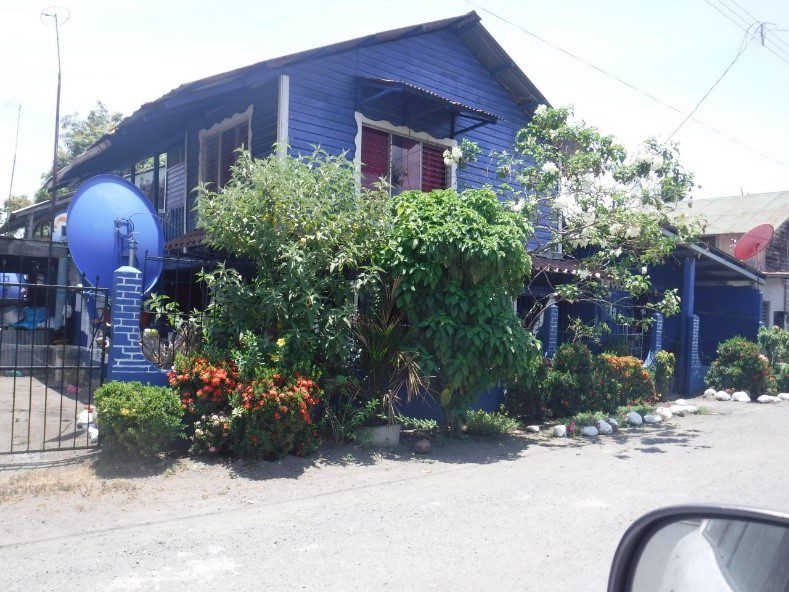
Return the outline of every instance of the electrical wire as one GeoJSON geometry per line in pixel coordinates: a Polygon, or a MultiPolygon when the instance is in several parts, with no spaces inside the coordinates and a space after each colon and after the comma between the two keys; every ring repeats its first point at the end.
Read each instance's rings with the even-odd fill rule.
{"type": "MultiPolygon", "coordinates": [[[[743,18],[738,15],[728,5],[724,4],[719,0],[720,4],[716,4],[711,0],[705,0],[703,1],[743,31],[747,31],[747,27],[743,26],[744,23],[750,26],[754,23],[749,23],[743,18]],[[739,22],[732,17],[732,15],[739,18],[739,22]],[[729,10],[729,13],[725,12],[721,7],[729,10]]],[[[770,45],[765,44],[762,46],[784,62],[789,64],[789,59],[777,51],[770,45]]],[[[754,20],[761,25],[767,24],[754,20]]]]}
{"type": "MultiPolygon", "coordinates": [[[[632,90],[648,98],[654,102],[672,111],[684,116],[685,112],[650,93],[634,85],[596,65],[561,47],[556,45],[540,36],[486,8],[471,0],[464,0],[467,4],[520,31],[546,45],[564,54],[632,90]]],[[[769,155],[754,147],[694,117],[689,118],[702,127],[770,161],[783,167],[789,168],[789,164],[769,155]]]]}
{"type": "Polygon", "coordinates": [[[746,31],[739,49],[737,53],[729,64],[709,89],[705,93],[690,112],[670,135],[666,139],[666,143],[676,134],[695,113],[701,105],[728,73],[738,60],[747,48],[751,40],[751,32],[753,25],[746,31]]]}

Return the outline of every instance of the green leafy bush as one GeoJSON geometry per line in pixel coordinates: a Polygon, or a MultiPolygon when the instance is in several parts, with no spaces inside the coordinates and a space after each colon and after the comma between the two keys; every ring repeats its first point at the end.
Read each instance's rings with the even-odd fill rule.
{"type": "Polygon", "coordinates": [[[319,402],[320,390],[312,380],[297,376],[291,381],[278,374],[271,376],[240,387],[232,397],[233,409],[231,416],[231,437],[230,450],[245,458],[259,458],[270,460],[281,458],[288,454],[303,456],[312,452],[318,447],[317,431],[313,425],[312,410],[319,402]]]}
{"type": "Polygon", "coordinates": [[[602,410],[604,403],[604,390],[597,380],[595,359],[588,347],[581,342],[561,344],[554,357],[552,366],[547,375],[545,385],[547,409],[553,417],[568,417],[580,412],[602,410]]]}
{"type": "Polygon", "coordinates": [[[770,327],[772,328],[762,327],[759,331],[757,341],[761,351],[767,356],[769,364],[775,367],[779,364],[785,363],[789,363],[789,331],[783,329],[777,326],[770,327]]]}
{"type": "Polygon", "coordinates": [[[500,412],[486,412],[482,410],[467,411],[463,421],[465,433],[469,435],[490,437],[506,435],[518,429],[519,425],[517,420],[508,416],[503,410],[500,412]]]}
{"type": "Polygon", "coordinates": [[[652,367],[653,376],[656,391],[663,399],[667,399],[671,395],[676,359],[674,354],[665,350],[660,350],[655,356],[654,363],[652,367]]]}
{"type": "Polygon", "coordinates": [[[442,405],[452,418],[466,410],[478,395],[493,386],[503,377],[527,373],[535,356],[539,355],[536,338],[524,329],[513,309],[512,300],[522,292],[524,279],[530,273],[531,261],[525,247],[532,232],[525,218],[504,206],[491,189],[469,190],[460,193],[449,189],[429,192],[405,191],[394,199],[394,218],[387,246],[380,255],[380,267],[402,279],[396,304],[406,313],[415,341],[423,347],[425,356],[419,356],[427,374],[437,374],[442,405]]]}
{"type": "Polygon", "coordinates": [[[789,392],[789,363],[778,363],[773,369],[773,374],[775,379],[778,392],[785,393],[789,392]]]}
{"type": "Polygon", "coordinates": [[[182,436],[183,431],[181,402],[176,392],[169,388],[144,385],[138,382],[120,382],[114,381],[102,385],[94,394],[97,413],[97,420],[102,443],[111,449],[142,457],[151,457],[165,451],[167,447],[182,436]]]}
{"type": "Polygon", "coordinates": [[[323,414],[319,423],[319,429],[325,436],[338,443],[356,441],[359,429],[367,424],[380,411],[378,400],[365,400],[359,380],[353,376],[340,375],[325,381],[324,386],[324,405],[323,414]]]}
{"type": "Polygon", "coordinates": [[[354,293],[377,273],[369,267],[375,253],[381,252],[392,221],[389,192],[358,189],[353,161],[318,150],[311,154],[280,159],[276,155],[256,160],[245,154],[239,158],[231,181],[217,193],[203,188],[197,206],[200,227],[204,228],[209,245],[253,263],[251,273],[244,275],[223,266],[203,276],[212,295],[203,328],[209,347],[233,352],[244,372],[262,359],[284,369],[313,373],[317,366],[331,373],[344,368],[353,348],[348,326],[354,311],[354,293]]]}
{"type": "Polygon", "coordinates": [[[603,353],[598,359],[598,372],[606,394],[601,411],[612,411],[619,406],[636,401],[652,403],[658,400],[654,381],[648,371],[644,368],[641,360],[632,356],[616,356],[603,353]]]}
{"type": "Polygon", "coordinates": [[[547,410],[544,393],[545,385],[548,375],[549,361],[541,357],[536,360],[534,376],[525,380],[516,378],[506,386],[504,394],[504,407],[507,414],[513,417],[531,421],[540,421],[545,417],[547,410]]]}
{"type": "Polygon", "coordinates": [[[706,375],[706,382],[710,387],[718,389],[732,388],[745,390],[754,397],[775,389],[775,380],[772,375],[767,356],[761,353],[758,345],[741,337],[734,337],[719,344],[717,351],[717,357],[713,362],[706,375]]]}

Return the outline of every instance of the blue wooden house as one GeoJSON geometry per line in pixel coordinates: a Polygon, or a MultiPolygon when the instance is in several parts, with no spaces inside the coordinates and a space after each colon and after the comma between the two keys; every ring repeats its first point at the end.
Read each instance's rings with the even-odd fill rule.
{"type": "MultiPolygon", "coordinates": [[[[59,186],[73,188],[96,173],[117,173],[135,182],[149,197],[163,219],[168,252],[195,257],[201,254],[203,239],[194,210],[199,183],[218,189],[228,182],[239,148],[247,148],[254,157],[312,152],[316,146],[336,155],[345,152],[355,163],[360,186],[386,177],[395,193],[406,189],[467,188],[499,183],[494,172],[484,160],[460,170],[444,163],[443,152],[466,138],[478,144],[484,154],[511,148],[516,132],[525,126],[536,108],[548,101],[480,22],[478,14],[470,14],[379,33],[257,63],[185,84],[140,108],[58,173],[59,186]]],[[[727,281],[762,282],[740,263],[707,251],[690,255],[700,260],[699,275],[705,286],[727,281]]],[[[540,336],[549,353],[560,343],[570,315],[590,320],[605,317],[605,309],[582,310],[567,304],[552,307],[541,323],[540,336]]],[[[688,337],[688,319],[693,316],[692,294],[680,320],[665,323],[672,340],[678,339],[683,368],[698,365],[688,337]]],[[[33,237],[37,224],[49,224],[50,205],[44,202],[14,214],[4,230],[26,229],[26,238],[33,237]]],[[[548,276],[547,289],[564,274],[573,274],[572,262],[534,257],[535,276],[548,276]]],[[[681,265],[660,280],[664,288],[681,286],[690,290],[695,278],[682,280],[681,265]]],[[[682,371],[684,389],[695,390],[697,370],[682,371]]],[[[641,337],[638,347],[644,358],[657,342],[654,337],[647,343],[641,337]]],[[[180,263],[165,267],[165,275],[184,271],[180,263]]],[[[172,294],[190,308],[196,303],[183,294],[172,294]]],[[[530,283],[533,291],[540,287],[538,278],[530,283]]],[[[63,197],[58,205],[65,209],[69,198],[63,197]]]]}
{"type": "Polygon", "coordinates": [[[181,250],[197,247],[201,241],[194,210],[197,184],[207,182],[217,189],[227,182],[239,147],[248,148],[255,157],[267,156],[275,150],[305,153],[317,146],[331,153],[346,152],[355,162],[362,185],[386,176],[395,190],[478,187],[497,180],[482,164],[459,170],[444,165],[443,152],[465,138],[477,142],[484,152],[511,147],[516,131],[525,125],[536,107],[547,100],[471,12],[465,15],[371,35],[254,64],[183,85],[138,109],[110,133],[60,172],[59,184],[72,187],[100,172],[117,172],[140,183],[134,165],[152,158],[154,163],[144,187],[163,218],[169,248],[181,250]]]}

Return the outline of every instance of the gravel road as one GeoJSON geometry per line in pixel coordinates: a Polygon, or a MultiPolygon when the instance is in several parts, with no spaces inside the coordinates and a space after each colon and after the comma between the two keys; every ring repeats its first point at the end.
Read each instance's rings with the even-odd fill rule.
{"type": "Polygon", "coordinates": [[[665,425],[641,428],[598,439],[559,440],[542,437],[514,437],[498,442],[441,440],[429,456],[415,456],[408,447],[386,454],[358,446],[331,449],[314,459],[289,458],[280,463],[208,463],[186,460],[152,468],[114,464],[97,456],[54,453],[0,458],[0,590],[372,590],[604,590],[610,561],[621,534],[634,519],[655,507],[686,502],[719,502],[789,511],[789,403],[770,405],[702,402],[716,413],[674,419],[665,425]]]}

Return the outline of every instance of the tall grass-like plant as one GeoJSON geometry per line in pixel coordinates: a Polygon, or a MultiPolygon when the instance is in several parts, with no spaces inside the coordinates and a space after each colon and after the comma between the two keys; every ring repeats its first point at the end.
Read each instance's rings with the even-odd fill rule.
{"type": "Polygon", "coordinates": [[[401,283],[399,279],[393,279],[382,287],[378,296],[377,302],[370,313],[357,315],[352,322],[352,330],[360,349],[360,365],[366,376],[370,396],[380,402],[381,413],[385,414],[389,425],[396,424],[396,405],[399,393],[404,391],[409,400],[427,385],[422,373],[405,314],[397,306],[396,302],[401,283]]]}

